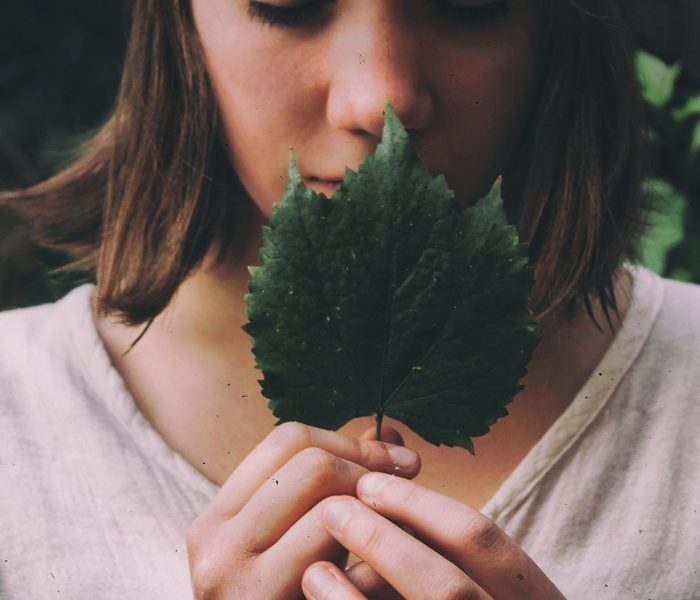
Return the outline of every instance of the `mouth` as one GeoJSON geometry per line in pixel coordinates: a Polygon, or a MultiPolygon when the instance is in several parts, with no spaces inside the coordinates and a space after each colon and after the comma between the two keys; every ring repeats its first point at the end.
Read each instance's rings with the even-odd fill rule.
{"type": "Polygon", "coordinates": [[[305,185],[317,193],[322,193],[330,198],[340,187],[342,183],[342,179],[322,179],[315,177],[310,177],[305,181],[305,185]]]}

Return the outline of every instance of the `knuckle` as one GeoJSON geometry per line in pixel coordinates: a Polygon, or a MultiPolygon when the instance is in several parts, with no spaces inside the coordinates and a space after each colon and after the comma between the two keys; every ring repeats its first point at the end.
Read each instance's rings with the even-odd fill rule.
{"type": "Polygon", "coordinates": [[[309,479],[314,482],[321,483],[328,482],[334,480],[341,469],[342,471],[342,461],[334,455],[320,448],[310,447],[303,450],[296,455],[295,460],[299,469],[303,473],[305,478],[309,479]]]}
{"type": "Polygon", "coordinates": [[[202,547],[202,542],[205,536],[203,523],[198,519],[193,522],[186,531],[185,541],[189,557],[197,557],[202,547]]]}
{"type": "Polygon", "coordinates": [[[189,526],[185,537],[193,595],[198,600],[218,599],[232,590],[235,585],[250,578],[256,563],[256,555],[247,551],[233,530],[214,528],[204,519],[198,518],[189,526]]]}
{"type": "Polygon", "coordinates": [[[461,545],[474,548],[481,552],[496,553],[503,548],[505,542],[504,535],[498,526],[490,519],[480,514],[472,520],[461,533],[460,537],[461,545]]]}
{"type": "Polygon", "coordinates": [[[313,469],[314,470],[326,470],[335,468],[335,464],[338,459],[333,454],[321,448],[313,447],[309,447],[300,451],[296,456],[297,461],[301,463],[304,467],[313,469]]]}
{"type": "Polygon", "coordinates": [[[190,562],[190,575],[194,599],[200,600],[218,599],[233,589],[234,585],[239,585],[243,582],[250,579],[254,564],[244,556],[225,551],[221,546],[213,548],[207,548],[189,556],[190,562]]]}
{"type": "Polygon", "coordinates": [[[365,442],[365,448],[363,457],[367,462],[369,464],[376,467],[380,470],[388,472],[394,472],[398,470],[395,460],[392,457],[389,452],[391,445],[381,442],[365,442]]]}
{"type": "Polygon", "coordinates": [[[376,462],[379,456],[384,461],[384,455],[388,454],[382,449],[376,449],[382,444],[373,444],[366,441],[355,438],[350,438],[353,455],[358,456],[358,463],[364,465],[370,465],[376,462]]]}
{"type": "Polygon", "coordinates": [[[222,579],[223,573],[220,565],[215,565],[210,561],[204,561],[200,560],[193,564],[190,569],[192,586],[194,598],[198,600],[203,600],[213,598],[221,589],[222,579]]]}
{"type": "Polygon", "coordinates": [[[228,574],[229,565],[224,562],[219,560],[209,552],[208,554],[199,557],[190,567],[191,580],[194,598],[198,600],[206,600],[221,597],[220,594],[229,587],[228,574]]]}
{"type": "Polygon", "coordinates": [[[286,422],[276,427],[269,435],[270,441],[275,445],[287,447],[291,447],[300,449],[312,445],[313,435],[310,427],[298,422],[286,422]]]}

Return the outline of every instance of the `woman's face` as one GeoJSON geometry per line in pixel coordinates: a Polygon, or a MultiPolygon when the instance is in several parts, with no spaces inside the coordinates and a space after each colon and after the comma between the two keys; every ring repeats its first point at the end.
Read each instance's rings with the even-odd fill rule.
{"type": "Polygon", "coordinates": [[[194,16],[219,107],[231,161],[245,188],[264,214],[270,216],[272,204],[281,198],[286,182],[290,149],[294,150],[305,184],[330,196],[344,175],[346,165],[355,171],[366,153],[374,150],[381,137],[385,99],[389,99],[408,131],[422,161],[433,174],[444,174],[461,203],[471,203],[486,192],[496,177],[502,172],[535,98],[540,63],[540,25],[534,0],[264,0],[192,0],[194,16]]]}

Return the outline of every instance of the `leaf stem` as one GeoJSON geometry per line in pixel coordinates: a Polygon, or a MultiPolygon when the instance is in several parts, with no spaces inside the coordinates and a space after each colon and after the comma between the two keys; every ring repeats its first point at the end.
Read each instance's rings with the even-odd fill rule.
{"type": "Polygon", "coordinates": [[[384,416],[383,412],[379,411],[376,414],[376,439],[377,441],[381,441],[381,429],[382,421],[384,416]]]}

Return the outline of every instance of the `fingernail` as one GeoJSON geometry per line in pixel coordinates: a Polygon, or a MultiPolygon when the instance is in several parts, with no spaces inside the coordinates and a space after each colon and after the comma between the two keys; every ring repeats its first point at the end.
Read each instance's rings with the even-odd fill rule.
{"type": "Polygon", "coordinates": [[[329,505],[324,512],[324,522],[330,530],[337,532],[341,531],[350,521],[354,512],[354,508],[350,501],[338,501],[329,505]]]}
{"type": "Polygon", "coordinates": [[[330,593],[337,584],[337,580],[335,576],[329,569],[320,566],[309,569],[306,573],[304,579],[304,586],[306,594],[314,598],[328,598],[330,593]]]}
{"type": "Polygon", "coordinates": [[[388,452],[395,465],[401,468],[407,469],[413,467],[417,460],[417,455],[413,450],[400,446],[393,446],[388,448],[388,452]]]}

